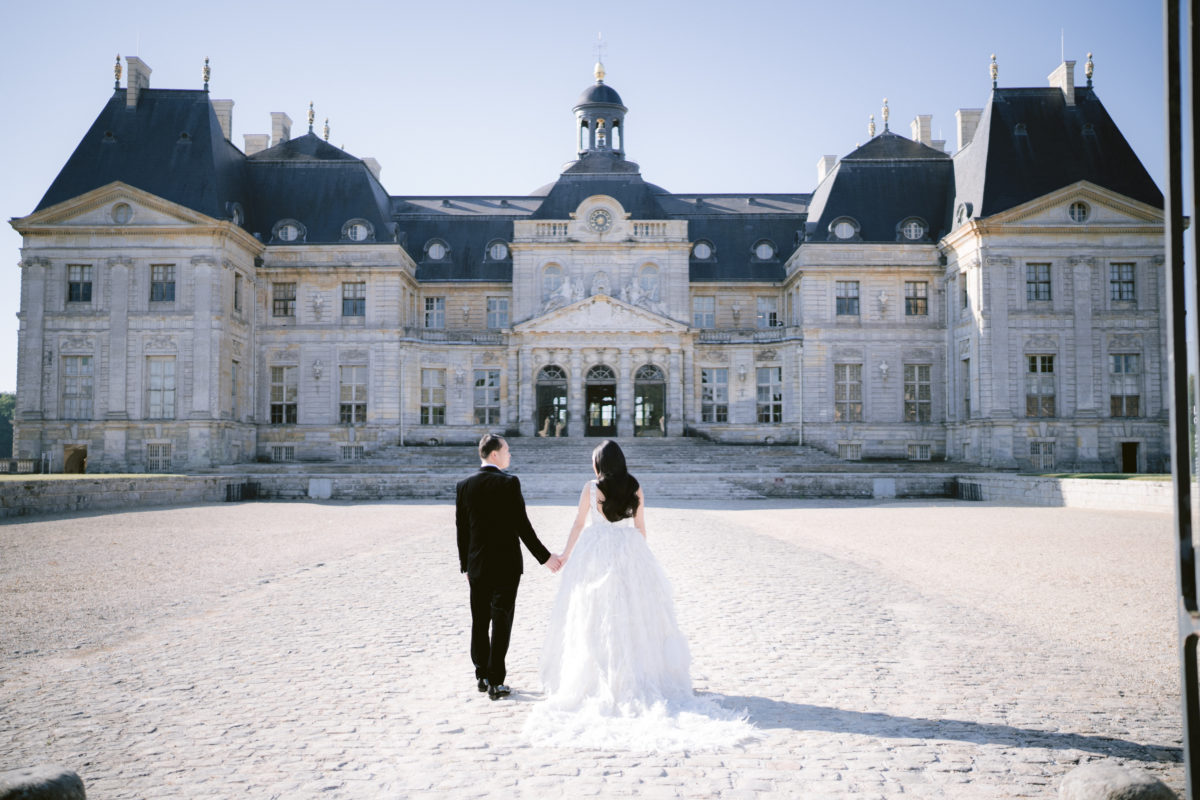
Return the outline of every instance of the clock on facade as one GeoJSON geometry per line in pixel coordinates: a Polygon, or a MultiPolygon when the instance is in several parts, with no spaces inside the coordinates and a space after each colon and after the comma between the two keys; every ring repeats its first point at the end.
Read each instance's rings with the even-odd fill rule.
{"type": "Polygon", "coordinates": [[[612,214],[606,209],[600,208],[592,211],[588,218],[589,227],[594,231],[602,233],[610,229],[612,225],[612,214]]]}

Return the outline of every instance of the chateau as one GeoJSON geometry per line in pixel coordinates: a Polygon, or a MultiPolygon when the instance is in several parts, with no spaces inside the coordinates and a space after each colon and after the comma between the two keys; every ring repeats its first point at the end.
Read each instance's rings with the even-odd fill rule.
{"type": "Polygon", "coordinates": [[[150,88],[150,67],[133,56],[104,108],[33,212],[10,222],[23,237],[15,456],[48,457],[55,470],[170,471],[242,462],[358,459],[387,446],[474,441],[487,429],[528,437],[699,436],[730,442],[802,443],[845,459],[927,459],[1036,470],[1162,471],[1168,462],[1162,195],[1093,90],[1090,54],[1084,86],[1076,86],[1073,61],[1058,65],[1045,88],[1004,88],[994,85],[982,108],[958,110],[956,148],[931,139],[931,117],[916,116],[907,138],[891,130],[885,104],[881,130],[846,155],[819,158],[815,188],[791,194],[676,194],[645,181],[627,153],[627,109],[600,66],[564,121],[564,155],[575,155],[557,178],[529,195],[427,197],[388,193],[374,159],[352,156],[312,131],[293,137],[288,115],[272,113],[272,132],[230,142],[233,101],[210,99],[209,89],[150,88]]]}

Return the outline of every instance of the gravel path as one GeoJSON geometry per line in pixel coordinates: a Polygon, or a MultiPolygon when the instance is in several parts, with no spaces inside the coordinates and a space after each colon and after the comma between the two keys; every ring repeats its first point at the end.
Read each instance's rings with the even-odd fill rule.
{"type": "MultiPolygon", "coordinates": [[[[674,581],[680,622],[692,644],[695,687],[748,710],[767,740],[725,753],[650,753],[534,749],[519,741],[524,717],[537,698],[536,661],[557,579],[527,559],[509,664],[514,697],[494,704],[475,692],[467,650],[469,613],[454,550],[452,506],[413,503],[344,504],[274,503],[208,506],[48,518],[0,527],[0,742],[0,769],[54,761],[78,770],[93,797],[576,797],[1046,797],[1078,762],[1105,759],[1146,769],[1181,790],[1170,518],[953,502],[779,502],[648,509],[651,544],[674,581]]],[[[548,547],[561,549],[574,508],[536,504],[530,514],[548,547]]]]}

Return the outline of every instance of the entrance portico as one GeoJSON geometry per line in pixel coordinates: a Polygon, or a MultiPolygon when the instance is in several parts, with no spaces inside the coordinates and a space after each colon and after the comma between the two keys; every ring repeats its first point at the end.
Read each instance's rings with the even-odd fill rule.
{"type": "Polygon", "coordinates": [[[691,349],[691,336],[686,325],[600,293],[513,327],[513,343],[527,362],[520,370],[521,378],[534,384],[520,393],[519,426],[522,435],[549,437],[682,436],[684,426],[683,353],[691,349]]]}

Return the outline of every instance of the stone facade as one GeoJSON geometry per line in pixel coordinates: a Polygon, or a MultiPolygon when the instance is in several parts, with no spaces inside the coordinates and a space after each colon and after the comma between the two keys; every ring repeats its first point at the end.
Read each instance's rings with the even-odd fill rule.
{"type": "MultiPolygon", "coordinates": [[[[579,155],[554,185],[531,196],[444,199],[388,197],[378,182],[379,166],[308,136],[292,140],[287,115],[275,115],[271,148],[260,142],[244,154],[228,142],[233,103],[194,93],[211,117],[214,174],[245,162],[225,201],[188,196],[137,178],[131,166],[88,167],[84,143],[35,212],[12,223],[24,237],[15,456],[50,456],[55,468],[123,471],[188,469],[256,460],[341,460],[383,454],[393,445],[468,442],[490,429],[526,436],[703,436],[730,442],[804,443],[848,459],[939,459],[1034,470],[1163,470],[1168,459],[1161,202],[1111,176],[1083,173],[1047,192],[1032,186],[1005,205],[968,195],[973,140],[999,136],[999,110],[963,110],[959,151],[952,157],[928,139],[929,119],[917,118],[913,142],[886,131],[843,159],[821,158],[817,191],[797,195],[684,197],[647,185],[608,134],[625,136],[625,107],[599,75],[576,107],[579,155]],[[277,188],[306,170],[354,178],[325,213],[289,206],[297,190],[277,188]],[[884,205],[853,187],[870,170],[891,170],[899,199],[884,205]],[[908,208],[900,168],[919,168],[929,206],[908,208]]],[[[138,124],[139,103],[178,103],[177,93],[150,89],[148,67],[134,94],[117,89],[122,124],[138,124]]],[[[123,130],[106,130],[103,114],[88,136],[119,143],[123,130]]],[[[1038,103],[1063,103],[1067,92],[1039,90],[1038,103]]],[[[1090,83],[1067,103],[1093,104],[1090,83]]]]}

